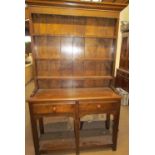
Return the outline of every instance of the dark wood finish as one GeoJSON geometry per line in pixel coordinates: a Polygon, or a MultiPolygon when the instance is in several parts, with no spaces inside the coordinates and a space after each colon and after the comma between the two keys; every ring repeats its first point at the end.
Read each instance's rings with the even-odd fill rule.
{"type": "Polygon", "coordinates": [[[129,69],[129,38],[128,33],[123,33],[122,36],[122,42],[121,51],[120,60],[120,64],[119,68],[122,69],[126,70],[127,72],[129,69]]]}
{"type": "Polygon", "coordinates": [[[123,31],[122,36],[122,42],[121,51],[120,60],[119,69],[117,69],[117,73],[116,77],[115,84],[116,87],[120,87],[129,92],[129,39],[128,32],[126,32],[124,33],[123,31]]]}
{"type": "Polygon", "coordinates": [[[110,127],[110,116],[109,112],[106,116],[106,120],[105,124],[107,129],[111,128],[110,127]]]}
{"type": "Polygon", "coordinates": [[[39,121],[39,125],[40,133],[43,134],[44,134],[44,125],[43,118],[40,118],[39,121]]]}
{"type": "Polygon", "coordinates": [[[101,3],[93,3],[74,1],[57,1],[27,0],[29,15],[30,31],[32,43],[32,49],[34,62],[35,78],[35,90],[28,101],[29,103],[32,127],[33,137],[36,153],[38,155],[55,151],[69,149],[76,150],[76,155],[80,154],[80,149],[86,148],[90,148],[94,146],[111,147],[115,150],[117,141],[117,133],[119,121],[120,100],[121,98],[110,88],[111,82],[114,78],[115,56],[118,29],[119,13],[127,4],[101,3]],[[81,137],[80,124],[81,117],[92,114],[100,114],[103,113],[107,114],[107,128],[110,128],[110,115],[114,116],[113,130],[110,141],[105,135],[105,139],[98,138],[98,142],[92,138],[85,138],[81,137]],[[75,141],[71,139],[56,140],[55,142],[46,141],[42,142],[41,137],[45,135],[43,117],[65,116],[72,117],[74,121],[74,133],[75,141]],[[37,121],[39,121],[39,125],[37,128],[37,121]]]}
{"type": "Polygon", "coordinates": [[[29,102],[29,108],[30,114],[31,124],[32,134],[33,140],[35,151],[35,155],[40,155],[39,150],[39,140],[37,128],[37,121],[33,114],[31,106],[33,105],[29,102]]]}
{"type": "Polygon", "coordinates": [[[129,0],[102,0],[102,2],[109,2],[118,3],[122,3],[125,4],[123,3],[128,4],[129,2],[129,0]]]}
{"type": "Polygon", "coordinates": [[[75,136],[76,150],[76,155],[80,155],[79,154],[80,149],[79,151],[79,145],[80,131],[79,132],[80,126],[79,111],[79,102],[77,101],[74,103],[76,104],[75,107],[75,112],[74,127],[75,136]]]}
{"type": "Polygon", "coordinates": [[[117,135],[119,122],[120,108],[117,108],[119,109],[115,112],[114,116],[114,120],[113,131],[112,142],[113,140],[113,147],[112,147],[115,152],[117,148],[117,139],[118,133],[117,135]]]}
{"type": "Polygon", "coordinates": [[[115,87],[119,87],[122,88],[128,92],[129,92],[129,71],[123,70],[121,69],[117,69],[117,74],[115,82],[115,87]]]}
{"type": "Polygon", "coordinates": [[[29,24],[29,12],[27,7],[25,7],[25,36],[29,36],[30,35],[29,24]]]}
{"type": "Polygon", "coordinates": [[[29,36],[30,35],[29,28],[29,20],[25,20],[25,36],[29,36]]]}

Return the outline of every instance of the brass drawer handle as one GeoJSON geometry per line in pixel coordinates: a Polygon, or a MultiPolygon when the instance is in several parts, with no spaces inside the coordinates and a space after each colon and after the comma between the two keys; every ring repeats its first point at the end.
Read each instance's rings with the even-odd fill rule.
{"type": "Polygon", "coordinates": [[[56,107],[54,105],[52,109],[54,110],[52,111],[56,111],[56,107]]]}
{"type": "Polygon", "coordinates": [[[97,108],[101,108],[101,105],[99,104],[98,103],[97,108]]]}
{"type": "Polygon", "coordinates": [[[56,107],[54,106],[50,107],[50,109],[51,113],[53,110],[55,112],[56,111],[56,107]]]}

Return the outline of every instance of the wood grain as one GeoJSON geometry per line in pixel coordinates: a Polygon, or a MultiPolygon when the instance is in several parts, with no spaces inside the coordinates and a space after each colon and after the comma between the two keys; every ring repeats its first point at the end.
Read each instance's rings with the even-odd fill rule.
{"type": "Polygon", "coordinates": [[[65,89],[65,88],[63,89],[50,89],[38,90],[34,97],[31,97],[29,101],[31,102],[34,101],[46,101],[69,100],[80,100],[97,99],[102,99],[109,100],[107,99],[113,100],[111,99],[120,100],[120,96],[115,93],[109,88],[74,88],[76,89],[72,88],[65,89]]]}
{"type": "Polygon", "coordinates": [[[35,154],[38,155],[55,151],[68,149],[76,150],[76,155],[80,154],[80,148],[92,148],[92,145],[96,147],[102,146],[107,147],[111,147],[116,151],[118,125],[119,123],[119,114],[121,97],[114,92],[110,87],[111,82],[113,79],[113,70],[115,62],[115,55],[119,13],[127,4],[105,3],[98,3],[74,1],[60,1],[56,0],[52,1],[46,0],[26,0],[28,6],[30,21],[30,32],[32,40],[32,44],[35,74],[34,78],[36,87],[34,92],[29,99],[29,104],[31,119],[33,137],[35,149],[35,154]],[[81,117],[90,114],[99,114],[104,113],[113,115],[114,119],[112,131],[113,130],[110,140],[104,135],[104,140],[100,137],[95,140],[91,138],[82,139],[80,136],[80,121],[81,117]],[[74,125],[74,140],[64,141],[65,139],[60,140],[60,139],[52,143],[48,141],[41,141],[41,137],[45,134],[44,129],[43,117],[58,116],[72,117],[74,125]]]}

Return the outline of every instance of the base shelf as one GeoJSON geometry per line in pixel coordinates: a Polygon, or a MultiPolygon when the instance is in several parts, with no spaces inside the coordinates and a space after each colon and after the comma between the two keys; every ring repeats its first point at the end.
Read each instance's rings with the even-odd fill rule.
{"type": "MultiPolygon", "coordinates": [[[[93,122],[93,124],[91,123],[93,126],[96,124],[95,128],[92,128],[91,125],[88,124],[91,124],[86,122],[86,123],[84,127],[80,132],[80,136],[79,145],[80,150],[99,148],[109,148],[113,146],[112,141],[112,129],[108,130],[105,128],[104,121],[99,121],[97,122],[93,122]]],[[[67,151],[71,151],[71,152],[76,150],[74,134],[74,131],[72,130],[66,130],[64,127],[64,131],[55,132],[57,131],[49,132],[46,127],[46,131],[48,131],[48,132],[40,136],[40,153],[60,152],[64,151],[69,152],[67,151]]],[[[59,122],[60,126],[64,126],[64,124],[59,122]]],[[[52,125],[51,123],[51,126],[54,126],[54,124],[52,125]]]]}

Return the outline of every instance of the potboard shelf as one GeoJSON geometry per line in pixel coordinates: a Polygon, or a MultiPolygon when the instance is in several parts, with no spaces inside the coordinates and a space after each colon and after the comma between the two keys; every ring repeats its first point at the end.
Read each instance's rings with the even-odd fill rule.
{"type": "MultiPolygon", "coordinates": [[[[73,131],[65,131],[61,132],[54,132],[46,133],[40,137],[40,152],[43,153],[47,153],[59,151],[70,150],[75,150],[76,147],[75,144],[74,134],[73,131]],[[61,137],[61,141],[60,139],[61,137]]],[[[112,145],[112,139],[110,134],[108,133],[109,131],[102,128],[98,129],[91,129],[87,130],[85,129],[80,131],[80,139],[81,139],[79,147],[80,147],[80,149],[95,147],[101,148],[102,147],[111,147],[112,145]]]]}

